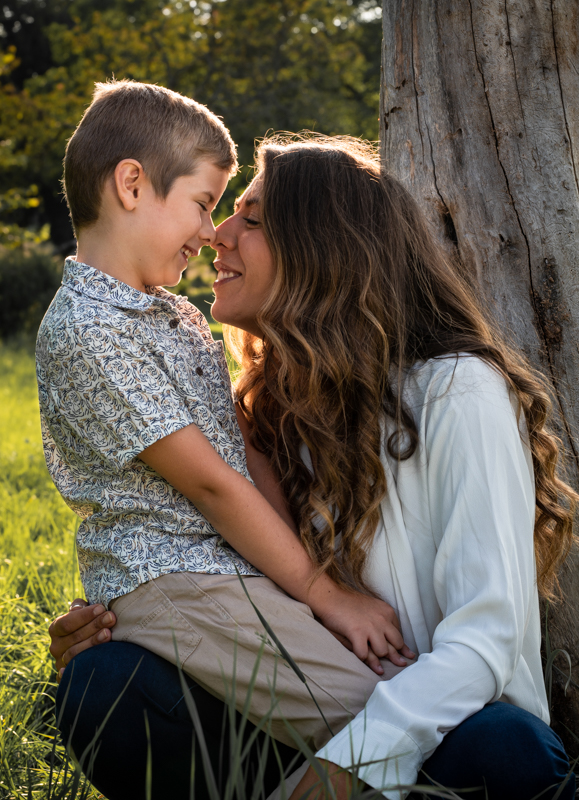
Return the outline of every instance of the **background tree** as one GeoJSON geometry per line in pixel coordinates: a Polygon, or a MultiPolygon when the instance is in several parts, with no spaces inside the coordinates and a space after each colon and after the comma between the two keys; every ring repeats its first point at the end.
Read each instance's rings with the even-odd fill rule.
{"type": "MultiPolygon", "coordinates": [[[[567,450],[571,481],[577,487],[579,474],[579,285],[578,276],[579,212],[579,52],[579,5],[562,0],[418,0],[390,0],[384,6],[383,77],[381,111],[382,154],[388,169],[406,184],[420,204],[450,255],[479,283],[508,335],[522,347],[532,364],[549,378],[560,435],[567,450]]],[[[564,569],[560,580],[565,602],[549,609],[549,629],[552,648],[564,648],[572,657],[573,681],[563,702],[561,670],[569,672],[564,657],[555,661],[554,710],[558,729],[572,751],[578,749],[564,727],[576,729],[579,718],[579,576],[576,556],[564,569]]]]}
{"type": "MultiPolygon", "coordinates": [[[[251,164],[254,138],[272,129],[298,130],[307,126],[328,133],[351,133],[377,139],[381,28],[379,0],[115,0],[4,0],[0,15],[0,243],[19,245],[23,238],[51,238],[54,243],[66,247],[73,236],[59,186],[65,144],[91,97],[94,82],[114,76],[158,83],[191,96],[222,116],[240,147],[241,164],[251,164]]],[[[246,173],[241,173],[237,184],[245,183],[246,173]]]]}

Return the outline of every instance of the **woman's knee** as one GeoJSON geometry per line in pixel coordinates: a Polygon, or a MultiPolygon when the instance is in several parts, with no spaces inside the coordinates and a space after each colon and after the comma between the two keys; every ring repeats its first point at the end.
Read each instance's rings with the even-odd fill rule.
{"type": "Polygon", "coordinates": [[[549,800],[566,779],[565,787],[558,796],[560,800],[569,800],[575,796],[575,776],[569,776],[570,766],[562,742],[552,729],[537,717],[522,709],[506,703],[498,702],[488,705],[448,734],[432,756],[423,764],[424,775],[436,782],[458,789],[481,787],[478,793],[469,793],[468,798],[486,797],[485,790],[490,800],[530,800],[538,795],[544,800],[549,800]]]}
{"type": "Polygon", "coordinates": [[[188,797],[189,777],[186,765],[190,762],[192,742],[192,724],[183,703],[183,693],[177,672],[173,665],[135,645],[114,642],[85,651],[77,656],[66,669],[57,694],[56,712],[58,726],[65,742],[95,786],[111,799],[135,800],[145,797],[145,781],[148,752],[153,754],[153,785],[160,779],[169,781],[175,797],[188,797]],[[170,766],[178,765],[176,771],[171,771],[170,766]]]}
{"type": "MultiPolygon", "coordinates": [[[[67,668],[57,694],[57,721],[65,742],[95,786],[111,800],[144,800],[146,795],[147,758],[151,759],[152,771],[151,797],[155,800],[190,798],[192,749],[195,744],[194,796],[201,800],[210,797],[198,737],[193,738],[193,724],[184,696],[181,678],[174,664],[132,643],[113,642],[81,652],[67,668]]],[[[182,676],[188,686],[200,720],[213,776],[218,787],[225,785],[229,755],[229,737],[222,734],[229,715],[226,706],[186,676],[182,676]]],[[[246,779],[249,783],[262,755],[264,734],[260,732],[249,750],[246,779]]],[[[269,794],[279,782],[279,766],[272,751],[262,778],[269,794]]],[[[284,765],[293,762],[295,751],[278,743],[278,753],[284,765]]],[[[243,745],[247,750],[254,727],[246,721],[243,726],[243,745]]],[[[236,714],[236,729],[240,729],[240,717],[236,714]]]]}

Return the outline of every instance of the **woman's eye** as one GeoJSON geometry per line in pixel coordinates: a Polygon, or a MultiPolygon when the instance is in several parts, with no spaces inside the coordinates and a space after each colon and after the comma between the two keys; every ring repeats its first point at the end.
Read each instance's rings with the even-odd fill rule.
{"type": "Polygon", "coordinates": [[[257,225],[259,224],[259,220],[249,217],[245,217],[243,218],[248,224],[253,225],[257,225]]]}

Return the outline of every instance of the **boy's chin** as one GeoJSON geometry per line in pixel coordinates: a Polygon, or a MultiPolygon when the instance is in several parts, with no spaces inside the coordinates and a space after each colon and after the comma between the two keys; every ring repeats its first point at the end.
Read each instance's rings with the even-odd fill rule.
{"type": "Polygon", "coordinates": [[[162,282],[157,281],[157,283],[151,285],[156,285],[163,286],[169,288],[173,288],[179,284],[185,271],[186,267],[181,270],[171,271],[167,271],[167,273],[162,276],[162,282]]]}

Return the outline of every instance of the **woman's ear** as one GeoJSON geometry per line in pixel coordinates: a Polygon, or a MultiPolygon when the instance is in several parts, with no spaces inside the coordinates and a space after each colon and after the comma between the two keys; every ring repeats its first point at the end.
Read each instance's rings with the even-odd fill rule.
{"type": "Polygon", "coordinates": [[[139,162],[133,159],[124,159],[117,164],[114,174],[114,183],[117,195],[122,205],[127,211],[131,211],[135,209],[142,198],[145,185],[148,181],[143,168],[139,162]]]}

